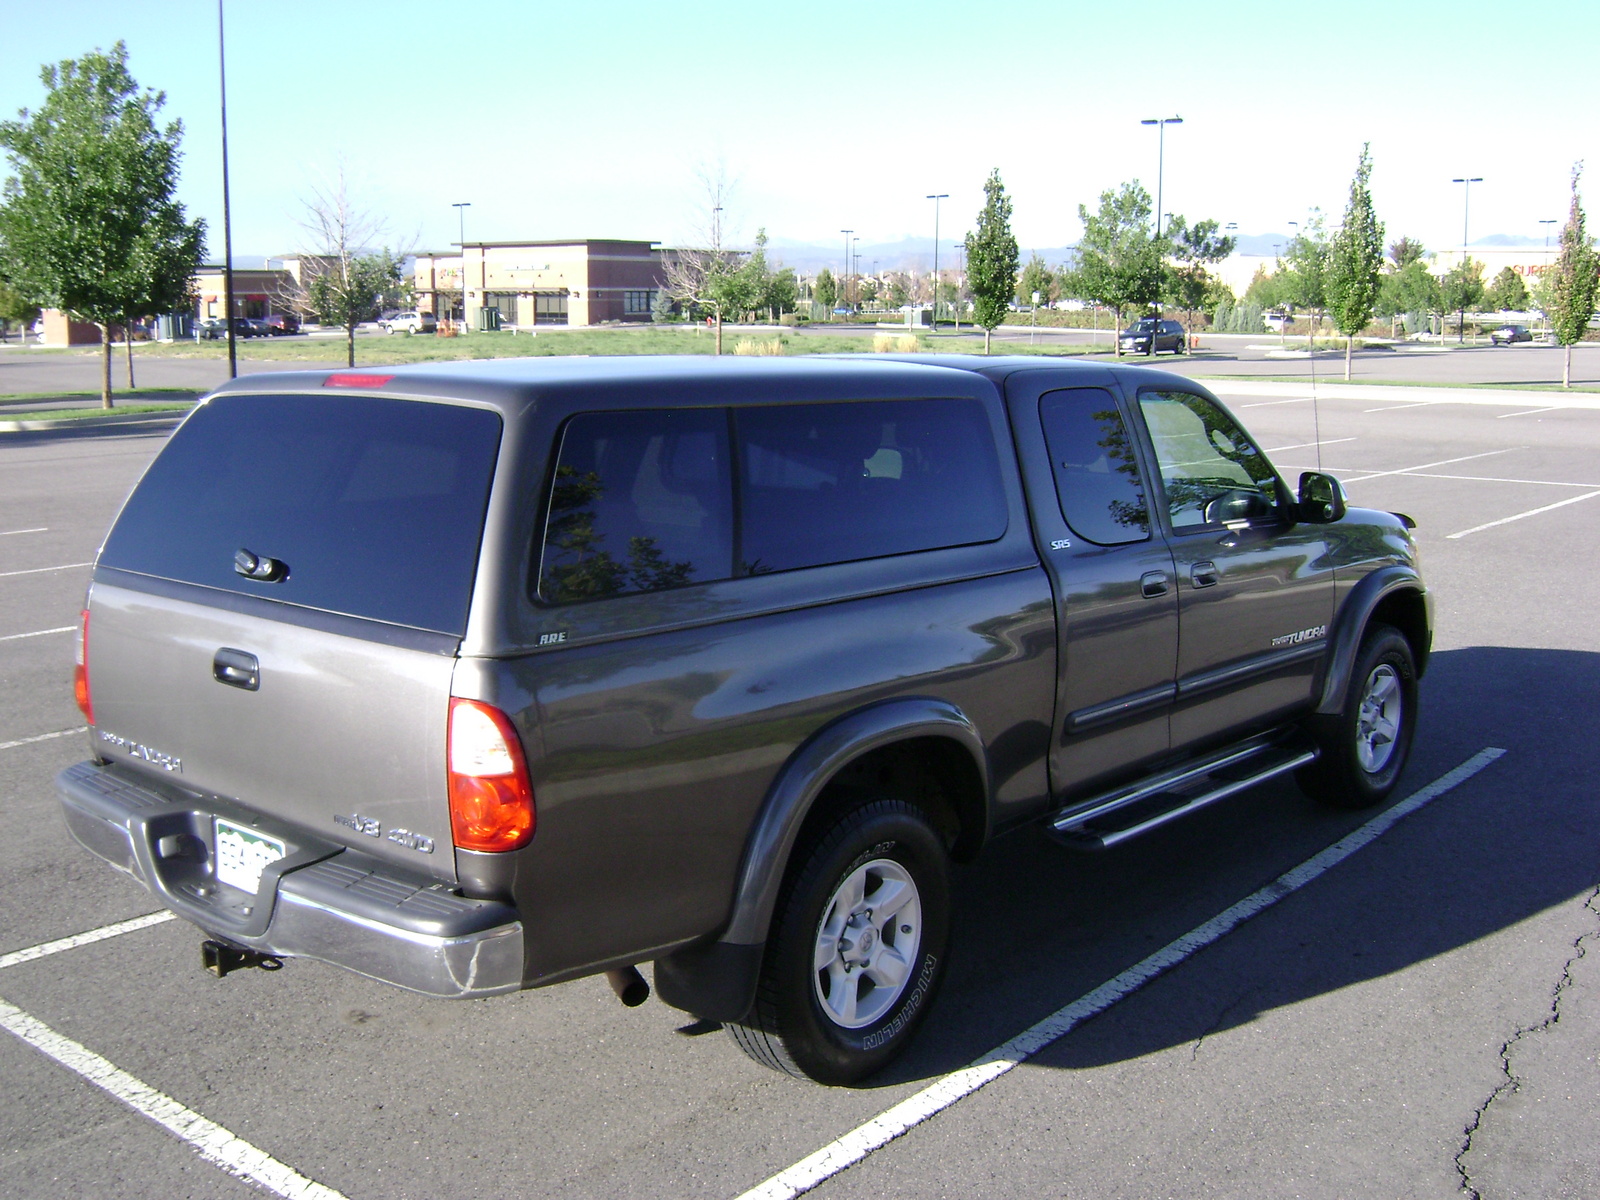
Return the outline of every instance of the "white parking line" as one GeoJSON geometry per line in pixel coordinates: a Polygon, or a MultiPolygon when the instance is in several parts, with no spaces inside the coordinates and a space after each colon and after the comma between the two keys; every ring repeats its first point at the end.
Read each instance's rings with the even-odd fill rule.
{"type": "Polygon", "coordinates": [[[1505,419],[1519,416],[1540,414],[1556,410],[1554,406],[1523,411],[1496,415],[1495,419],[1505,419]]]}
{"type": "Polygon", "coordinates": [[[1507,447],[1498,450],[1486,452],[1404,468],[1367,473],[1342,482],[1348,484],[1383,477],[1408,474],[1426,470],[1435,467],[1473,460],[1505,453],[1523,447],[1507,447]]]}
{"type": "Polygon", "coordinates": [[[77,626],[68,626],[17,634],[0,636],[0,642],[25,639],[53,634],[72,632],[76,630],[77,626]]]}
{"type": "Polygon", "coordinates": [[[5,531],[0,531],[0,536],[11,536],[15,535],[36,533],[48,531],[48,527],[37,527],[35,528],[21,529],[5,531]]]}
{"type": "Polygon", "coordinates": [[[1600,484],[1515,478],[1497,477],[1478,477],[1429,472],[1410,472],[1414,477],[1477,482],[1548,486],[1582,489],[1600,487],[1600,484]]]}
{"type": "MultiPolygon", "coordinates": [[[[1294,449],[1312,447],[1316,446],[1320,443],[1314,442],[1300,443],[1266,450],[1265,453],[1272,454],[1294,449]]],[[[1324,440],[1320,444],[1324,446],[1350,442],[1358,439],[1354,437],[1324,440]]]]}
{"type": "Polygon", "coordinates": [[[82,733],[87,731],[87,725],[66,730],[53,732],[0,743],[0,750],[5,750],[22,746],[82,733]]]}
{"type": "Polygon", "coordinates": [[[1375,408],[1361,410],[1365,413],[1384,412],[1393,411],[1415,407],[1427,406],[1438,402],[1435,401],[1422,401],[1421,402],[1387,405],[1375,408]]]}
{"type": "Polygon", "coordinates": [[[0,572],[0,578],[7,577],[51,572],[91,566],[93,562],[82,562],[50,567],[0,572]]]}
{"type": "Polygon", "coordinates": [[[1586,500],[1600,495],[1600,491],[1593,491],[1583,495],[1572,497],[1547,505],[1447,535],[1447,540],[1459,539],[1471,534],[1551,511],[1555,509],[1586,500]]]}
{"type": "Polygon", "coordinates": [[[311,1180],[213,1122],[148,1085],[77,1042],[68,1039],[0,997],[0,1027],[188,1143],[201,1157],[233,1176],[253,1182],[288,1200],[346,1200],[342,1193],[311,1180]]]}
{"type": "Polygon", "coordinates": [[[1216,942],[1245,921],[1302,888],[1388,831],[1399,821],[1470,778],[1507,753],[1491,746],[1400,802],[1384,810],[1334,844],[1099,987],[1062,1008],[967,1067],[950,1074],[740,1196],[737,1200],[789,1200],[811,1189],[1024,1062],[1076,1028],[1204,948],[1216,942]]]}
{"type": "MultiPolygon", "coordinates": [[[[1240,409],[1311,402],[1313,397],[1306,396],[1291,399],[1260,402],[1244,405],[1232,406],[1240,409]]],[[[1217,395],[1221,396],[1229,394],[1219,390],[1217,395]]]]}
{"type": "Polygon", "coordinates": [[[0,969],[4,969],[164,923],[176,919],[176,915],[167,909],[74,935],[0,955],[0,969]]]}

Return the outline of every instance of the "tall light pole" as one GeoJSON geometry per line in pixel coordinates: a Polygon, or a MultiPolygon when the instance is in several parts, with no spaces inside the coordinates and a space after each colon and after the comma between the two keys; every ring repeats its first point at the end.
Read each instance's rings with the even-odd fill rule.
{"type": "MultiPolygon", "coordinates": [[[[1158,176],[1156,236],[1158,242],[1162,234],[1163,212],[1164,134],[1166,125],[1183,123],[1180,117],[1143,119],[1140,124],[1148,126],[1155,125],[1158,129],[1158,176]]],[[[1149,344],[1149,352],[1153,357],[1156,343],[1153,332],[1149,344]]]]}
{"type": "Polygon", "coordinates": [[[939,207],[941,199],[948,198],[949,194],[931,194],[924,197],[935,202],[935,221],[933,247],[933,289],[932,328],[936,332],[938,324],[938,296],[939,286],[938,263],[939,237],[939,207]]]}
{"type": "MultiPolygon", "coordinates": [[[[850,235],[854,232],[850,228],[839,231],[844,235],[844,276],[840,283],[840,290],[843,296],[847,298],[850,255],[850,235]]],[[[828,314],[830,320],[832,314],[828,314]]]]}
{"type": "Polygon", "coordinates": [[[1544,247],[1548,259],[1549,245],[1549,241],[1551,230],[1549,227],[1558,223],[1557,219],[1540,219],[1538,223],[1546,227],[1544,234],[1544,247]]]}
{"type": "MultiPolygon", "coordinates": [[[[234,291],[231,261],[231,218],[227,156],[225,53],[222,0],[218,0],[219,85],[222,144],[222,166],[224,241],[223,267],[225,315],[230,379],[237,377],[236,340],[234,321],[234,291]]],[[[131,347],[131,333],[128,340],[131,347]]]]}
{"type": "Polygon", "coordinates": [[[459,244],[461,255],[461,263],[459,280],[461,285],[461,318],[464,324],[466,316],[466,282],[467,274],[464,235],[464,209],[471,206],[471,202],[458,202],[451,205],[458,210],[458,228],[459,244]]]}
{"type": "MultiPolygon", "coordinates": [[[[1462,259],[1461,269],[1464,281],[1468,256],[1468,224],[1470,189],[1471,184],[1484,182],[1482,177],[1462,177],[1452,179],[1452,183],[1460,183],[1464,185],[1464,201],[1462,259]]],[[[1464,300],[1459,314],[1458,343],[1464,342],[1464,300]]]]}

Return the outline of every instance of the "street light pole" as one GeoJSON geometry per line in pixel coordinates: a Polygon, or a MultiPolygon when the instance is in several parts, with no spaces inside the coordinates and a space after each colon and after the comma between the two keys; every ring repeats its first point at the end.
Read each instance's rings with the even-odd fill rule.
{"type": "Polygon", "coordinates": [[[939,233],[939,208],[941,199],[948,198],[947,194],[931,194],[924,197],[935,201],[935,221],[933,247],[933,255],[932,328],[936,333],[938,325],[939,280],[938,267],[939,233]]]}
{"type": "MultiPolygon", "coordinates": [[[[844,276],[840,282],[840,290],[845,298],[848,293],[848,283],[850,256],[850,235],[854,232],[850,228],[839,231],[844,235],[844,276]]],[[[828,317],[831,321],[831,312],[828,317]]]]}
{"type": "Polygon", "coordinates": [[[471,202],[458,202],[451,205],[458,210],[458,227],[459,245],[461,256],[461,263],[459,279],[461,286],[461,318],[464,324],[466,315],[466,261],[464,235],[464,209],[471,206],[471,202]]]}
{"type": "Polygon", "coordinates": [[[224,28],[222,0],[218,0],[219,84],[222,149],[222,166],[224,241],[223,265],[225,316],[230,378],[237,378],[236,336],[234,322],[234,291],[231,258],[231,215],[227,158],[226,96],[224,28]]]}
{"type": "MultiPolygon", "coordinates": [[[[1453,183],[1460,183],[1464,185],[1464,200],[1462,260],[1461,269],[1464,281],[1468,256],[1468,222],[1470,191],[1471,184],[1484,182],[1482,177],[1463,177],[1451,179],[1453,183]]],[[[1463,290],[1463,303],[1459,313],[1458,336],[1458,344],[1464,343],[1464,325],[1465,303],[1463,290]]]]}
{"type": "Polygon", "coordinates": [[[858,304],[860,295],[859,278],[859,267],[860,255],[856,247],[859,237],[851,236],[851,246],[852,263],[851,274],[852,278],[857,280],[854,299],[851,301],[852,305],[858,304]]]}
{"type": "MultiPolygon", "coordinates": [[[[1183,123],[1180,115],[1167,118],[1142,119],[1141,124],[1148,126],[1153,125],[1158,128],[1158,176],[1156,236],[1158,243],[1162,233],[1163,214],[1164,130],[1166,125],[1183,123]]],[[[1154,330],[1152,332],[1147,353],[1153,357],[1156,343],[1154,330]]],[[[1161,307],[1158,300],[1157,311],[1159,317],[1161,307]]]]}

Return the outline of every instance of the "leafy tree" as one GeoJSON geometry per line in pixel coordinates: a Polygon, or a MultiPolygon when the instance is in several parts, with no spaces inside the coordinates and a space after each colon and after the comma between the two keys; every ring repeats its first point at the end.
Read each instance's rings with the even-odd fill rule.
{"type": "Polygon", "coordinates": [[[1243,298],[1243,302],[1261,308],[1290,307],[1289,302],[1285,299],[1284,276],[1282,271],[1270,275],[1263,266],[1258,266],[1243,298]]]}
{"type": "Polygon", "coordinates": [[[818,304],[822,306],[826,314],[831,314],[838,297],[836,281],[829,268],[824,266],[818,274],[814,287],[814,295],[818,304]]]}
{"type": "Polygon", "coordinates": [[[1352,182],[1343,221],[1330,246],[1326,287],[1329,304],[1336,326],[1346,338],[1345,379],[1350,380],[1353,338],[1372,318],[1379,288],[1383,259],[1384,226],[1374,214],[1369,187],[1371,164],[1368,144],[1364,144],[1352,182]]]}
{"type": "Polygon", "coordinates": [[[1313,316],[1312,329],[1308,335],[1308,347],[1313,346],[1316,330],[1328,303],[1328,274],[1331,247],[1325,232],[1321,214],[1318,210],[1284,250],[1285,268],[1281,271],[1280,294],[1282,301],[1290,306],[1308,310],[1313,316]]]}
{"type": "Polygon", "coordinates": [[[15,288],[0,278],[0,337],[11,323],[17,323],[22,329],[25,337],[27,327],[40,316],[41,311],[39,306],[28,301],[15,288]]]}
{"type": "Polygon", "coordinates": [[[724,247],[722,215],[734,188],[720,165],[713,169],[702,169],[698,176],[704,189],[701,229],[696,238],[701,245],[672,251],[662,256],[665,291],[682,305],[708,311],[714,323],[716,355],[722,354],[724,320],[727,315],[753,308],[758,301],[747,276],[741,276],[741,255],[724,247]]]}
{"type": "Polygon", "coordinates": [[[1384,316],[1415,313],[1426,314],[1443,311],[1439,282],[1421,259],[1413,259],[1401,269],[1387,273],[1381,278],[1375,311],[1384,316]]]}
{"type": "Polygon", "coordinates": [[[1480,305],[1485,293],[1483,278],[1484,266],[1481,262],[1466,258],[1443,277],[1440,283],[1442,312],[1456,310],[1459,314],[1458,341],[1464,341],[1464,326],[1465,310],[1480,305]]]}
{"type": "Polygon", "coordinates": [[[1529,294],[1526,284],[1514,268],[1506,266],[1495,278],[1489,286],[1487,293],[1488,303],[1498,311],[1525,311],[1529,303],[1529,294]]]}
{"type": "Polygon", "coordinates": [[[1423,259],[1426,253],[1422,242],[1403,236],[1397,241],[1390,244],[1388,253],[1392,271],[1397,272],[1402,271],[1408,266],[1423,259]]]}
{"type": "MultiPolygon", "coordinates": [[[[1101,194],[1098,212],[1091,214],[1085,205],[1079,205],[1079,216],[1085,227],[1078,248],[1078,265],[1074,275],[1075,288],[1081,296],[1113,311],[1119,336],[1125,312],[1147,308],[1160,300],[1163,283],[1164,243],[1156,239],[1151,225],[1152,207],[1150,195],[1136,180],[1101,194]]],[[[1120,336],[1114,339],[1120,356],[1120,336]]]]}
{"type": "Polygon", "coordinates": [[[1019,305],[1032,305],[1034,293],[1038,294],[1041,302],[1050,303],[1059,297],[1059,284],[1056,277],[1035,252],[1019,275],[1016,290],[1016,300],[1019,305]]]}
{"type": "Polygon", "coordinates": [[[102,405],[111,408],[111,325],[129,318],[188,307],[204,236],[203,221],[185,221],[183,206],[175,200],[182,121],[157,128],[156,117],[165,102],[164,93],[141,90],[128,71],[126,46],[119,41],[108,54],[99,50],[41,69],[40,78],[49,94],[38,112],[20,111],[17,120],[0,123],[0,145],[8,151],[13,177],[6,181],[0,216],[0,255],[5,279],[26,305],[58,308],[100,327],[102,346],[102,405]]]}
{"type": "Polygon", "coordinates": [[[1570,387],[1571,347],[1587,333],[1594,309],[1597,288],[1600,284],[1600,256],[1596,252],[1592,238],[1586,233],[1586,219],[1578,189],[1582,166],[1581,162],[1572,169],[1569,217],[1560,234],[1560,250],[1557,260],[1546,274],[1549,302],[1546,310],[1557,341],[1564,349],[1563,387],[1570,387]]]}
{"type": "Polygon", "coordinates": [[[990,353],[992,332],[1004,318],[1015,289],[1019,263],[1018,245],[1009,225],[1013,203],[1006,193],[997,168],[991,170],[984,186],[986,201],[978,215],[976,229],[966,235],[967,269],[968,285],[973,295],[976,321],[985,331],[985,354],[990,353]]]}
{"type": "Polygon", "coordinates": [[[1192,336],[1194,312],[1214,306],[1219,298],[1213,293],[1217,282],[1206,268],[1227,258],[1235,248],[1236,238],[1218,234],[1219,222],[1212,219],[1201,220],[1190,227],[1182,215],[1170,216],[1167,234],[1175,262],[1168,268],[1168,296],[1171,302],[1184,311],[1188,331],[1192,336]]]}
{"type": "Polygon", "coordinates": [[[902,273],[896,273],[889,279],[889,292],[890,304],[897,309],[909,303],[910,294],[905,277],[902,273]]]}

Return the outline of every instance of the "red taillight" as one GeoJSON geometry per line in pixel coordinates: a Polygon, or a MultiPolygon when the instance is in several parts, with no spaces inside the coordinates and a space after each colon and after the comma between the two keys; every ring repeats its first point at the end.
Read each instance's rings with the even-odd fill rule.
{"type": "Polygon", "coordinates": [[[323,381],[323,387],[376,388],[388,383],[395,377],[391,374],[380,374],[344,372],[329,374],[323,381]]]}
{"type": "Polygon", "coordinates": [[[76,703],[90,725],[95,724],[87,664],[88,642],[89,610],[85,609],[80,612],[80,623],[79,636],[75,646],[74,691],[76,703]]]}
{"type": "Polygon", "coordinates": [[[447,754],[451,821],[455,847],[475,851],[504,851],[519,849],[530,841],[535,827],[534,797],[520,740],[506,715],[488,704],[460,698],[451,698],[447,754]]]}

